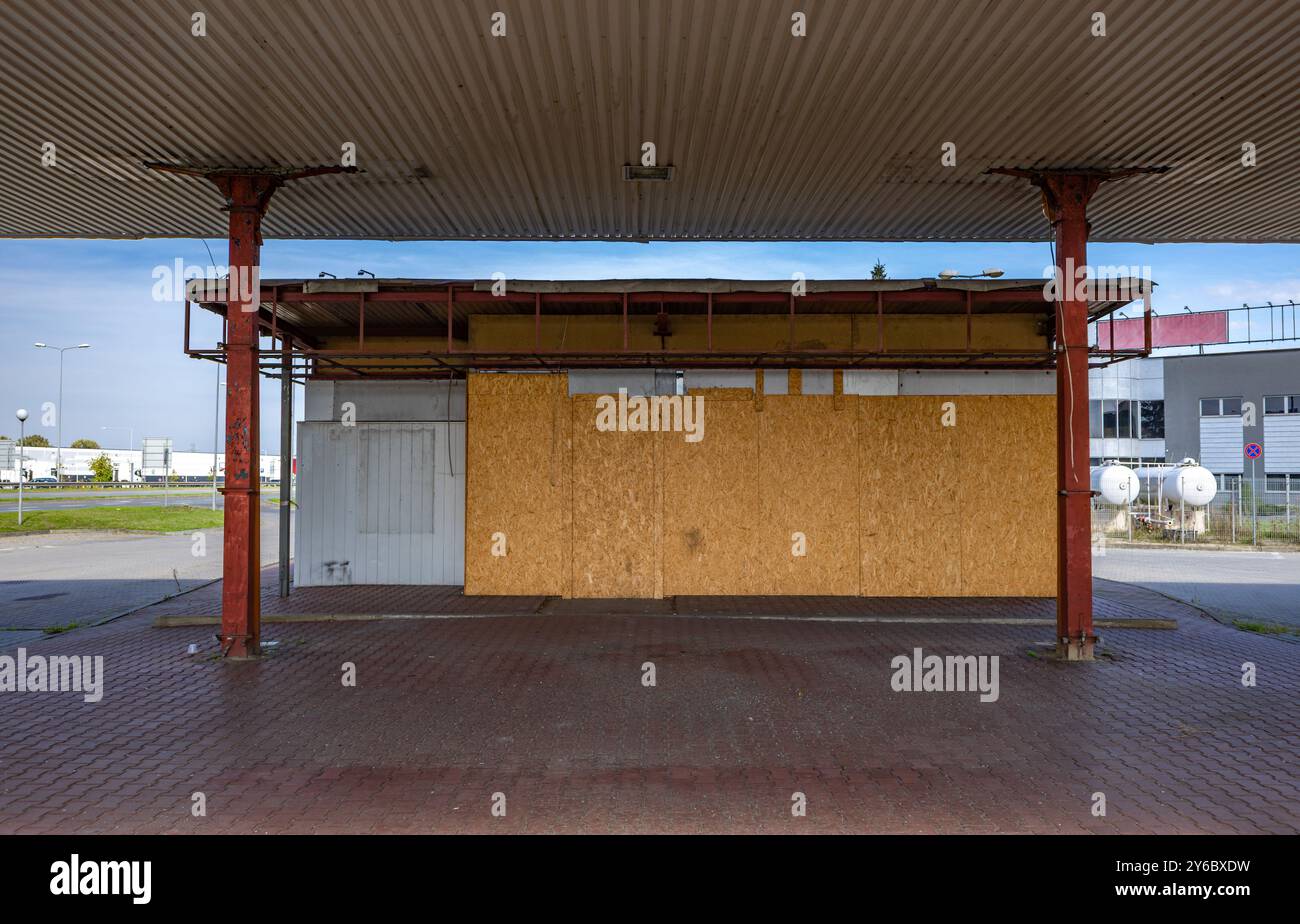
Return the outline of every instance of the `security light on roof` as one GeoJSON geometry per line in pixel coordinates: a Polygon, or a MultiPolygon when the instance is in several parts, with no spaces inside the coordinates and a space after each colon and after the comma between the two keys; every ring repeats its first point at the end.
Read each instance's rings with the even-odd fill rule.
{"type": "Polygon", "coordinates": [[[628,181],[668,181],[672,179],[673,173],[673,166],[641,166],[623,165],[623,178],[628,181]]]}

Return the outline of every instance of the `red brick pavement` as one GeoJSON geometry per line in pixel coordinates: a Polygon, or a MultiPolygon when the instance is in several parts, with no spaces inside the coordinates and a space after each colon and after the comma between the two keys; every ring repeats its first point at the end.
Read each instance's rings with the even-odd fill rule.
{"type": "MultiPolygon", "coordinates": [[[[257,663],[219,661],[211,628],[153,629],[154,607],[114,623],[30,644],[31,653],[103,654],[107,679],[103,702],[88,705],[72,693],[0,693],[0,832],[507,832],[574,831],[795,832],[1300,832],[1300,647],[1227,628],[1183,610],[1177,631],[1122,629],[1103,633],[1102,658],[1093,664],[1061,664],[1039,656],[1051,633],[1040,626],[742,619],[538,612],[483,618],[277,624],[266,627],[275,652],[257,663]],[[937,654],[999,654],[1001,698],[982,704],[974,693],[892,693],[890,658],[918,646],[937,654]],[[1258,687],[1242,688],[1239,669],[1246,660],[1257,664],[1258,687]],[[808,817],[790,817],[791,793],[807,793],[808,817]],[[207,817],[191,816],[191,794],[206,793],[207,817]],[[1107,817],[1090,815],[1093,792],[1107,796],[1107,817]],[[641,686],[641,665],[656,664],[657,687],[641,686]],[[340,684],[343,662],[356,664],[357,687],[340,684]],[[489,813],[494,792],[506,794],[506,818],[489,813]]],[[[1177,606],[1152,596],[1151,610],[1177,606]]]]}

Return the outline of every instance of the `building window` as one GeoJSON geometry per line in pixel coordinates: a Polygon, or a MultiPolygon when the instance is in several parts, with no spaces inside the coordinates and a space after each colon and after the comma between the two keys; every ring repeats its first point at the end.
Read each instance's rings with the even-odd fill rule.
{"type": "Polygon", "coordinates": [[[1222,398],[1204,398],[1200,400],[1200,411],[1202,417],[1215,417],[1219,416],[1240,417],[1242,412],[1242,399],[1238,397],[1224,397],[1222,398]]]}
{"type": "Polygon", "coordinates": [[[1300,395],[1273,395],[1264,397],[1264,414],[1269,415],[1300,414],[1300,395]]]}
{"type": "Polygon", "coordinates": [[[1164,414],[1163,400],[1139,401],[1140,408],[1140,439],[1163,439],[1165,435],[1164,414]]]}
{"type": "Polygon", "coordinates": [[[1131,425],[1130,402],[1126,400],[1112,401],[1102,400],[1102,433],[1105,438],[1131,438],[1131,425]]]}
{"type": "Polygon", "coordinates": [[[1268,473],[1266,480],[1266,488],[1267,492],[1300,494],[1300,473],[1268,473]]]}
{"type": "Polygon", "coordinates": [[[1150,439],[1164,439],[1164,401],[1110,400],[1094,400],[1089,401],[1089,432],[1091,438],[1150,439]]]}

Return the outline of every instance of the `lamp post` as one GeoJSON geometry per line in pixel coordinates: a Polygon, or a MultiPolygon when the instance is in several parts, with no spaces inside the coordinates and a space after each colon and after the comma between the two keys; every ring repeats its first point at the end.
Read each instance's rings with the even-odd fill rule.
{"type": "Polygon", "coordinates": [[[222,369],[221,364],[216,364],[217,372],[217,386],[215,398],[214,423],[214,442],[212,476],[212,485],[211,508],[214,512],[217,508],[217,495],[218,455],[220,447],[219,440],[220,405],[221,388],[227,383],[220,378],[222,369]]]}
{"type": "Polygon", "coordinates": [[[43,342],[35,342],[34,347],[58,350],[60,359],[59,364],[59,379],[58,404],[56,409],[57,421],[56,472],[56,484],[62,484],[63,476],[61,462],[62,434],[63,406],[62,394],[63,372],[63,353],[68,350],[79,349],[85,349],[90,347],[89,343],[84,343],[69,347],[58,347],[49,345],[43,342]]]}
{"type": "Polygon", "coordinates": [[[19,457],[18,462],[18,508],[17,521],[20,528],[23,521],[23,511],[22,507],[23,495],[24,466],[23,451],[25,436],[25,422],[28,416],[28,412],[21,408],[16,411],[16,417],[20,424],[20,438],[18,446],[19,457]]]}

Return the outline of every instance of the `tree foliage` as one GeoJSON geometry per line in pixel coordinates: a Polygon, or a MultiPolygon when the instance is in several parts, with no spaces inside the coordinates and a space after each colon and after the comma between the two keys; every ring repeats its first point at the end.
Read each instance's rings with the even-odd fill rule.
{"type": "Polygon", "coordinates": [[[102,453],[89,462],[89,468],[92,473],[94,482],[109,482],[113,480],[114,470],[112,462],[107,454],[102,453]]]}
{"type": "Polygon", "coordinates": [[[50,447],[50,442],[45,436],[38,434],[33,434],[25,437],[21,440],[21,445],[28,447],[50,447]]]}
{"type": "Polygon", "coordinates": [[[97,441],[90,439],[83,438],[72,441],[69,448],[78,449],[99,449],[101,448],[97,441]]]}

